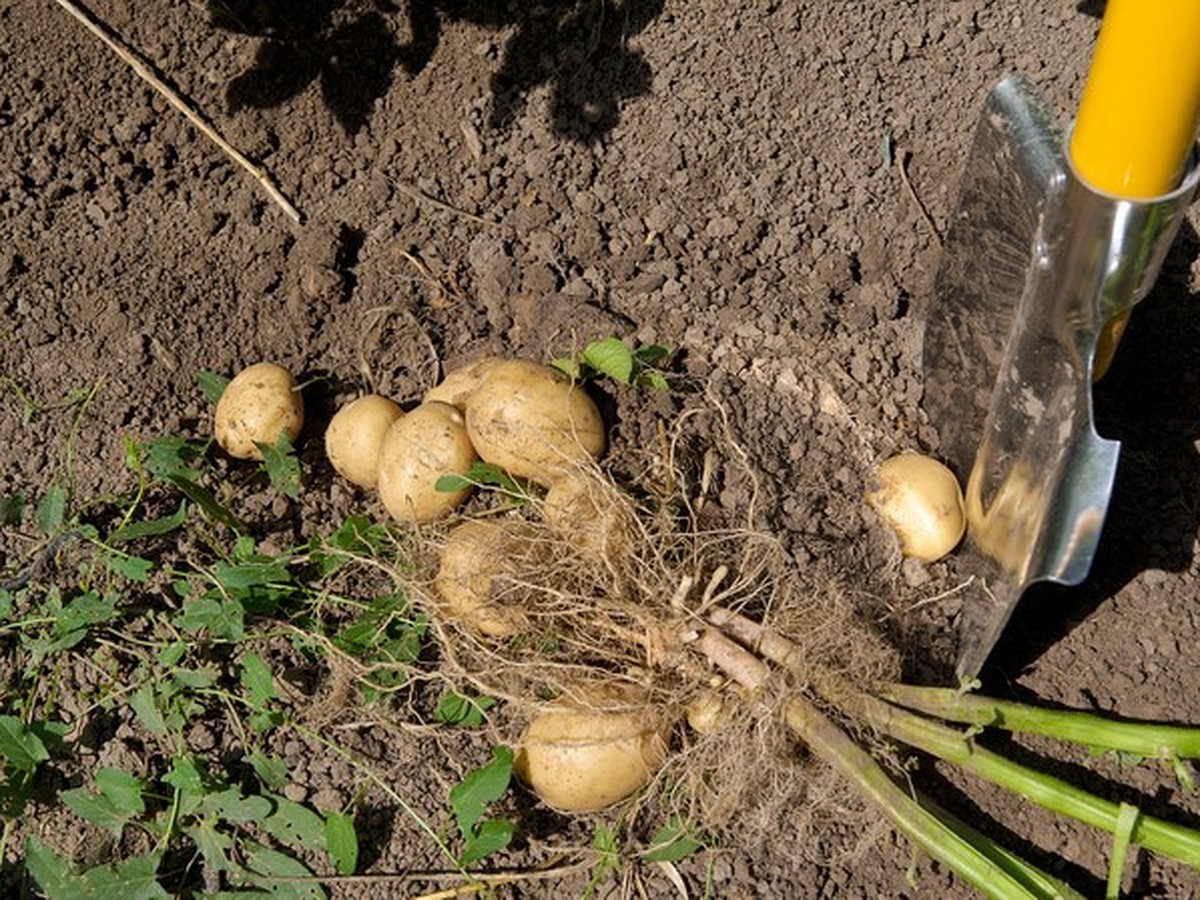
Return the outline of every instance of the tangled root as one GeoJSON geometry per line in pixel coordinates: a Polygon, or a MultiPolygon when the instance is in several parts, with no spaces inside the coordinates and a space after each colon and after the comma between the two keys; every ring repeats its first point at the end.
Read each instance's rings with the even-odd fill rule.
{"type": "MultiPolygon", "coordinates": [[[[897,657],[860,618],[835,573],[817,564],[800,572],[779,540],[748,522],[729,522],[702,501],[712,471],[707,465],[697,494],[680,487],[691,483],[668,452],[652,482],[669,490],[625,489],[597,465],[578,467],[565,485],[519,505],[507,505],[419,536],[414,569],[403,574],[403,586],[437,631],[447,676],[527,712],[544,703],[566,701],[594,707],[597,697],[643,697],[677,723],[671,754],[646,798],[713,830],[737,824],[740,841],[805,827],[796,811],[811,810],[830,798],[828,783],[814,776],[780,724],[779,710],[787,693],[835,680],[865,687],[897,674],[897,657]],[[765,689],[746,697],[688,647],[716,608],[739,612],[786,634],[800,649],[801,671],[772,676],[765,689]],[[484,526],[493,542],[459,566],[447,562],[461,529],[484,526]],[[455,585],[472,587],[476,600],[461,600],[446,585],[453,568],[455,585]]],[[[733,477],[754,479],[742,452],[728,439],[724,455],[733,477]]]]}

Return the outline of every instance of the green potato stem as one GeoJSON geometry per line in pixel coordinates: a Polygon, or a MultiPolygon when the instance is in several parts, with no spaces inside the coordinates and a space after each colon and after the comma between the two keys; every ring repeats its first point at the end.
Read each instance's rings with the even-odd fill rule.
{"type": "MultiPolygon", "coordinates": [[[[855,702],[846,705],[847,711],[858,714],[881,733],[960,767],[964,770],[1016,793],[1053,812],[1071,817],[1112,834],[1116,833],[1121,814],[1120,806],[1057,778],[1021,765],[979,745],[970,737],[950,727],[896,707],[876,698],[861,695],[855,702]]],[[[1200,832],[1144,815],[1138,818],[1131,836],[1132,842],[1200,869],[1200,832]]]]}
{"type": "Polygon", "coordinates": [[[798,696],[790,699],[784,713],[787,725],[817,755],[832,765],[887,816],[894,826],[930,856],[948,866],[960,877],[989,897],[1004,900],[1020,898],[1062,898],[1072,900],[1081,896],[1029,864],[958,822],[955,828],[898,786],[872,757],[812,704],[798,696]]]}
{"type": "MultiPolygon", "coordinates": [[[[1043,873],[978,834],[949,824],[898,786],[868,753],[809,701],[795,694],[785,704],[784,715],[787,727],[817,755],[833,766],[886,815],[892,824],[931,857],[943,863],[986,896],[998,900],[1023,900],[1060,897],[1069,900],[1079,897],[1043,873]]],[[[765,663],[717,630],[705,630],[692,643],[692,647],[752,694],[762,690],[770,675],[765,663]]]]}
{"type": "Polygon", "coordinates": [[[874,691],[881,698],[897,705],[945,720],[984,727],[995,727],[1014,732],[1033,733],[1102,750],[1113,750],[1143,757],[1171,760],[1200,758],[1200,728],[1196,728],[1108,718],[1080,711],[1044,709],[1024,704],[963,693],[954,689],[888,684],[874,691]]]}

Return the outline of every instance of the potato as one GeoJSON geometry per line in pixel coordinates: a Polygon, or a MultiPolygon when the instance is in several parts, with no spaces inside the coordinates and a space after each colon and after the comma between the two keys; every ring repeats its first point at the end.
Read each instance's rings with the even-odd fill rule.
{"type": "Polygon", "coordinates": [[[730,698],[725,693],[714,690],[706,690],[695,697],[685,708],[686,721],[693,730],[702,735],[710,735],[718,732],[727,726],[733,718],[734,708],[730,698]]]}
{"type": "Polygon", "coordinates": [[[326,454],[333,468],[343,477],[357,485],[368,488],[376,487],[378,479],[380,449],[388,429],[403,413],[399,406],[389,399],[376,394],[367,394],[340,408],[330,421],[325,436],[326,454]]]}
{"type": "Polygon", "coordinates": [[[466,407],[466,418],[468,433],[481,458],[505,469],[512,474],[547,486],[572,467],[600,456],[606,445],[604,426],[598,410],[583,388],[552,367],[527,361],[507,360],[492,365],[479,386],[469,397],[466,407]]]}
{"type": "Polygon", "coordinates": [[[552,529],[566,539],[587,559],[611,562],[627,554],[634,543],[635,522],[625,497],[610,483],[581,470],[561,477],[551,485],[545,496],[542,507],[542,517],[552,529]]]}
{"type": "Polygon", "coordinates": [[[241,371],[229,382],[217,404],[214,417],[214,434],[219,445],[232,456],[242,459],[263,459],[257,444],[274,445],[282,432],[294,441],[302,429],[304,418],[303,402],[293,377],[287,370],[273,363],[264,362],[252,365],[241,371]]]}
{"type": "Polygon", "coordinates": [[[446,514],[460,504],[469,493],[469,488],[451,492],[439,492],[435,487],[438,479],[447,474],[466,474],[478,457],[467,435],[461,412],[449,404],[434,401],[425,403],[393,422],[385,434],[379,453],[377,486],[381,499],[389,513],[398,520],[409,522],[427,522],[446,514]]]}
{"type": "Polygon", "coordinates": [[[934,459],[914,453],[904,453],[886,460],[877,468],[874,481],[867,493],[867,501],[900,538],[903,555],[925,562],[933,562],[949,553],[962,539],[966,526],[963,495],[956,478],[948,468],[934,459]]]}
{"type": "Polygon", "coordinates": [[[424,402],[434,400],[448,403],[457,407],[461,410],[465,410],[468,399],[479,386],[493,367],[504,360],[498,357],[482,357],[447,374],[439,385],[429,390],[424,396],[424,402]]]}
{"type": "Polygon", "coordinates": [[[446,606],[445,613],[486,636],[502,638],[529,627],[518,597],[513,594],[522,578],[535,578],[544,563],[544,546],[534,540],[536,529],[528,523],[505,523],[493,520],[469,520],[450,531],[441,549],[433,588],[446,606]]]}
{"type": "Polygon", "coordinates": [[[534,716],[520,739],[514,770],[548,806],[566,813],[591,812],[605,808],[626,798],[648,783],[667,756],[669,726],[661,715],[649,706],[635,707],[626,711],[598,711],[565,704],[544,709],[534,716]]]}

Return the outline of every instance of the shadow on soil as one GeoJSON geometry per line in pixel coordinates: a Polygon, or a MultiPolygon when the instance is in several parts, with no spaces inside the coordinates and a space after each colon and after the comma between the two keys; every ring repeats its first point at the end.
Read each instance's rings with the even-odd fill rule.
{"type": "Polygon", "coordinates": [[[550,112],[552,128],[559,135],[582,143],[604,135],[618,123],[620,101],[649,93],[653,75],[642,53],[627,47],[627,39],[643,31],[662,11],[665,0],[546,0],[538,4],[488,2],[484,0],[411,0],[406,5],[408,42],[396,43],[388,16],[401,12],[401,6],[382,0],[206,0],[213,26],[261,40],[253,65],[229,83],[226,96],[232,109],[276,107],[318,83],[325,103],[349,135],[366,125],[374,102],[387,92],[397,66],[412,77],[421,73],[434,58],[446,26],[462,21],[508,33],[498,66],[491,78],[490,127],[502,128],[523,110],[529,92],[545,85],[551,88],[550,112]]]}
{"type": "Polygon", "coordinates": [[[984,670],[1012,673],[1021,671],[1140,573],[1152,569],[1175,573],[1187,571],[1193,561],[1193,547],[1200,524],[1200,457],[1195,446],[1200,434],[1200,299],[1189,291],[1191,265],[1200,255],[1200,236],[1186,223],[1163,267],[1156,287],[1133,315],[1112,369],[1095,391],[1097,428],[1102,435],[1122,441],[1120,462],[1100,546],[1089,578],[1076,589],[1040,584],[1028,589],[984,670]]]}

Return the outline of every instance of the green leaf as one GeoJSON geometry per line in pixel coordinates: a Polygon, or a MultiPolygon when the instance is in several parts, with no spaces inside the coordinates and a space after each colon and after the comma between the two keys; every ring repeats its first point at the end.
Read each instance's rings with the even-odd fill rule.
{"type": "Polygon", "coordinates": [[[67,649],[82,640],[89,628],[112,621],[117,616],[117,599],[115,595],[100,596],[96,591],[89,591],[76,597],[60,610],[55,617],[53,632],[56,638],[50,645],[51,650],[67,649]]]}
{"type": "Polygon", "coordinates": [[[205,793],[205,780],[203,774],[192,758],[185,756],[174,757],[170,770],[162,777],[163,781],[177,790],[183,795],[193,797],[202,797],[205,793]]]}
{"type": "Polygon", "coordinates": [[[37,525],[43,534],[50,535],[57,533],[63,526],[65,519],[67,492],[65,488],[60,485],[52,485],[38,503],[35,514],[37,525]]]}
{"type": "Polygon", "coordinates": [[[287,433],[282,431],[274,445],[255,442],[263,456],[263,467],[267,473],[272,485],[277,491],[294,500],[298,500],[302,486],[302,478],[299,460],[296,456],[292,442],[287,433]]]}
{"type": "Polygon", "coordinates": [[[59,796],[65,805],[81,818],[102,828],[115,838],[119,837],[131,816],[117,809],[109,799],[82,788],[63,790],[59,796]]]}
{"type": "Polygon", "coordinates": [[[178,480],[193,484],[199,481],[202,473],[193,464],[203,458],[205,450],[204,444],[176,436],[162,436],[141,447],[143,464],[147,472],[161,480],[172,482],[178,480]]]}
{"type": "Polygon", "coordinates": [[[168,731],[168,726],[158,706],[156,694],[153,685],[149,683],[143,683],[129,698],[129,706],[134,712],[139,723],[154,735],[160,737],[165,736],[168,731]]]}
{"type": "Polygon", "coordinates": [[[169,900],[170,896],[158,882],[158,868],[161,858],[154,853],[123,860],[112,866],[99,866],[82,873],[82,891],[77,896],[82,900],[159,900],[169,900]]]}
{"type": "Polygon", "coordinates": [[[104,554],[104,563],[110,570],[123,577],[138,583],[145,583],[155,565],[151,560],[136,556],[120,556],[112,554],[104,554]]]}
{"type": "Polygon", "coordinates": [[[244,636],[244,610],[240,602],[232,599],[223,602],[211,597],[199,597],[187,603],[182,614],[175,619],[175,624],[190,634],[207,630],[211,638],[218,639],[238,640],[244,636]]]}
{"type": "Polygon", "coordinates": [[[189,645],[183,640],[176,640],[167,645],[156,654],[156,658],[160,665],[167,668],[172,668],[178,665],[186,653],[189,645]]]}
{"type": "Polygon", "coordinates": [[[469,772],[460,783],[450,790],[450,800],[462,836],[468,840],[473,837],[475,827],[482,817],[486,806],[503,796],[509,785],[512,771],[513,752],[505,746],[496,746],[490,762],[469,772]]]}
{"type": "Polygon", "coordinates": [[[444,724],[456,725],[467,728],[481,727],[484,721],[484,713],[496,704],[495,698],[484,696],[471,697],[449,692],[442,697],[434,714],[436,720],[444,724]]]}
{"type": "Polygon", "coordinates": [[[23,517],[25,506],[25,497],[23,493],[18,492],[0,497],[0,527],[18,525],[23,517]]]}
{"type": "Polygon", "coordinates": [[[213,666],[202,666],[197,668],[178,667],[173,669],[170,674],[172,682],[182,688],[194,690],[201,690],[211,687],[216,681],[218,677],[218,671],[213,666]]]}
{"type": "Polygon", "coordinates": [[[31,835],[26,838],[25,851],[25,868],[33,878],[48,900],[73,900],[78,897],[81,880],[66,860],[57,854],[35,836],[31,835]]]}
{"type": "Polygon", "coordinates": [[[241,683],[249,695],[248,699],[252,707],[257,710],[263,709],[267,703],[276,697],[272,673],[266,662],[257,653],[247,652],[244,656],[242,662],[241,683]]]}
{"type": "Polygon", "coordinates": [[[632,383],[635,359],[633,353],[622,341],[616,338],[608,338],[588,344],[581,353],[584,362],[596,371],[624,384],[632,383]]]}
{"type": "Polygon", "coordinates": [[[202,808],[212,812],[222,819],[232,823],[257,822],[272,814],[272,802],[265,797],[257,795],[244,796],[237,787],[229,787],[222,790],[212,792],[205,797],[202,808]]]}
{"type": "Polygon", "coordinates": [[[243,527],[236,517],[217,501],[211,492],[189,479],[178,475],[171,475],[165,479],[182,493],[186,498],[199,507],[205,516],[235,532],[244,531],[243,527]]]}
{"type": "Polygon", "coordinates": [[[655,862],[678,862],[704,846],[703,842],[696,836],[695,831],[677,816],[672,816],[666,824],[657,830],[651,839],[650,845],[641,855],[644,860],[655,862]]]}
{"type": "Polygon", "coordinates": [[[579,361],[576,357],[567,357],[551,360],[549,363],[550,366],[557,369],[562,372],[574,381],[580,380],[583,374],[582,367],[579,361]]]}
{"type": "Polygon", "coordinates": [[[266,891],[270,896],[290,900],[324,900],[325,894],[319,884],[312,882],[280,881],[274,879],[312,877],[310,870],[297,860],[285,854],[265,847],[253,841],[244,841],[243,847],[248,865],[242,874],[249,883],[266,891]]]}
{"type": "Polygon", "coordinates": [[[108,543],[115,544],[130,541],[145,537],[165,535],[178,529],[186,522],[187,510],[187,501],[181,501],[177,511],[171,515],[152,520],[132,522],[120,528],[109,536],[108,543]]]}
{"type": "Polygon", "coordinates": [[[329,858],[339,875],[353,875],[356,869],[358,856],[358,843],[353,818],[349,813],[331,812],[326,815],[324,828],[325,848],[329,858]]]}
{"type": "Polygon", "coordinates": [[[111,802],[114,808],[126,815],[133,816],[142,814],[145,810],[143,796],[144,782],[131,774],[117,768],[105,767],[97,771],[94,777],[94,782],[101,795],[111,802]]]}
{"type": "Polygon", "coordinates": [[[213,576],[223,588],[231,592],[243,591],[255,587],[293,584],[294,580],[287,566],[289,561],[288,557],[256,557],[237,564],[219,563],[214,566],[212,572],[213,576]]]}
{"type": "Polygon", "coordinates": [[[456,493],[460,491],[467,490],[474,486],[474,482],[464,475],[453,473],[441,475],[435,482],[435,491],[443,493],[456,493]]]}
{"type": "Polygon", "coordinates": [[[653,366],[667,359],[675,353],[675,348],[669,345],[657,344],[651,344],[637,346],[632,353],[638,368],[643,368],[653,366]]]}
{"type": "Polygon", "coordinates": [[[460,865],[465,868],[493,853],[503,849],[510,843],[515,831],[515,826],[511,821],[504,819],[486,820],[479,824],[473,835],[467,840],[463,851],[458,860],[460,865]]]}
{"type": "Polygon", "coordinates": [[[590,898],[598,887],[610,873],[619,872],[622,866],[617,832],[604,822],[598,822],[595,827],[592,843],[593,848],[597,851],[597,860],[587,887],[583,894],[583,898],[590,898]]]}
{"type": "Polygon", "coordinates": [[[65,805],[82,818],[95,824],[108,831],[115,837],[119,837],[125,825],[133,818],[146,812],[142,793],[144,785],[141,780],[122,770],[106,767],[99,770],[93,778],[98,794],[81,788],[62,791],[60,795],[65,805]]]}
{"type": "Polygon", "coordinates": [[[194,823],[183,827],[184,834],[191,837],[204,859],[207,867],[217,872],[227,871],[230,866],[228,854],[234,844],[231,837],[217,829],[215,818],[197,818],[194,823]]]}
{"type": "Polygon", "coordinates": [[[34,836],[26,839],[26,868],[49,900],[152,900],[164,900],[170,896],[157,881],[157,873],[161,857],[153,853],[127,859],[112,866],[98,866],[79,875],[70,864],[34,836]]]}
{"type": "Polygon", "coordinates": [[[43,741],[17,717],[6,715],[0,715],[0,752],[12,767],[21,772],[32,774],[38,764],[49,759],[49,753],[43,741]]]}
{"type": "Polygon", "coordinates": [[[270,802],[274,804],[274,809],[261,823],[262,827],[276,839],[290,846],[318,850],[325,849],[325,824],[320,815],[308,807],[281,796],[271,795],[270,802]]]}
{"type": "Polygon", "coordinates": [[[259,748],[255,748],[247,755],[247,759],[254,771],[265,786],[271,789],[279,789],[289,781],[289,772],[286,762],[280,758],[267,754],[259,748]]]}
{"type": "Polygon", "coordinates": [[[634,382],[638,384],[643,384],[659,391],[670,391],[670,385],[665,376],[660,372],[653,370],[649,370],[638,373],[634,382]]]}
{"type": "Polygon", "coordinates": [[[435,490],[445,493],[452,493],[478,486],[496,487],[502,493],[523,500],[528,499],[528,493],[517,480],[501,467],[494,464],[476,461],[465,474],[451,473],[440,476],[435,483],[435,490]]]}
{"type": "Polygon", "coordinates": [[[350,517],[335,531],[323,540],[315,538],[311,544],[310,557],[320,578],[331,575],[356,556],[375,558],[383,555],[390,536],[385,525],[373,523],[365,516],[356,515],[350,517]]]}
{"type": "Polygon", "coordinates": [[[204,369],[198,372],[196,376],[196,380],[202,392],[208,401],[215,406],[219,401],[231,379],[213,371],[204,369]]]}

